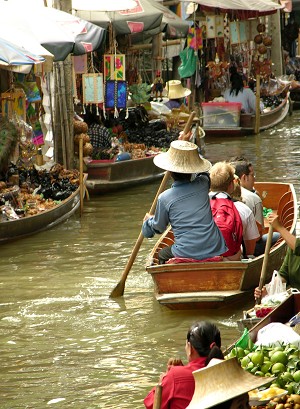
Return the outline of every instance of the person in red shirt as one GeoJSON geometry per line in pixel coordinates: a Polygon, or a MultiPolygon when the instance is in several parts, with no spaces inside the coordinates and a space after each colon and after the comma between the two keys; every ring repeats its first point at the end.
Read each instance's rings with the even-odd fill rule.
{"type": "MultiPolygon", "coordinates": [[[[209,363],[212,358],[225,359],[221,350],[221,337],[220,332],[216,325],[210,322],[205,321],[201,321],[193,324],[188,331],[187,334],[185,349],[188,361],[188,365],[183,365],[181,360],[171,359],[168,361],[166,373],[162,374],[159,381],[162,387],[161,409],[185,409],[188,405],[193,397],[195,386],[195,381],[192,372],[196,370],[204,367],[209,363]]],[[[145,408],[152,409],[155,397],[155,386],[149,393],[144,400],[145,408]]]]}

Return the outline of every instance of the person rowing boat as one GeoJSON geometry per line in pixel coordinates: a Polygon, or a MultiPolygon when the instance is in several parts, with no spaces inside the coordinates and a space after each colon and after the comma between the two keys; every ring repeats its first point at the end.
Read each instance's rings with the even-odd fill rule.
{"type": "Polygon", "coordinates": [[[197,145],[184,140],[172,141],[169,150],[154,157],[155,165],[170,172],[174,182],[171,188],[160,194],[154,215],[147,213],[144,218],[142,229],[144,237],[150,238],[157,234],[163,233],[170,223],[176,240],[173,245],[162,248],[159,253],[159,263],[163,264],[174,257],[202,260],[217,257],[226,252],[227,248],[223,237],[212,217],[209,198],[210,178],[207,172],[211,166],[210,162],[199,156],[197,145]]]}

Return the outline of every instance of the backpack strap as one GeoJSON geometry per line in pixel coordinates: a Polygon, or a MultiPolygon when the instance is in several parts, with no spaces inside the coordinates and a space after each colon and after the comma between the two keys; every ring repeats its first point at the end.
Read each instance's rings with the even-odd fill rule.
{"type": "Polygon", "coordinates": [[[221,191],[223,192],[219,192],[215,193],[212,197],[211,195],[211,199],[215,199],[219,198],[216,196],[221,193],[225,194],[227,199],[228,199],[234,202],[235,201],[237,200],[232,199],[228,193],[221,191]]]}

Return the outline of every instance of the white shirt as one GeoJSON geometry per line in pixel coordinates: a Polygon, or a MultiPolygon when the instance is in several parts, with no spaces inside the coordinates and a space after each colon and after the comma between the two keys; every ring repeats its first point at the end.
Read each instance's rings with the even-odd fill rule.
{"type": "Polygon", "coordinates": [[[252,211],[256,221],[263,227],[264,225],[263,210],[263,206],[261,198],[255,193],[241,186],[241,195],[245,203],[252,211]]]}

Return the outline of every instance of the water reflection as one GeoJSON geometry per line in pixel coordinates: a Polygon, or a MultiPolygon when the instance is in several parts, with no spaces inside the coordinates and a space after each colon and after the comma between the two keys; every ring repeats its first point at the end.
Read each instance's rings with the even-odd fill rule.
{"type": "MultiPolygon", "coordinates": [[[[93,408],[118,408],[124,409],[143,408],[142,399],[150,388],[155,384],[169,357],[176,356],[184,357],[184,339],[190,323],[199,319],[213,320],[220,327],[224,346],[229,345],[239,334],[235,320],[240,317],[243,309],[251,307],[253,303],[212,311],[171,311],[160,306],[154,298],[152,278],[145,272],[145,261],[156,239],[144,240],[126,283],[124,297],[110,300],[109,295],[121,276],[139,233],[144,213],[149,210],[158,187],[156,183],[114,194],[96,197],[85,203],[84,213],[81,219],[77,215],[48,232],[43,232],[23,240],[1,246],[0,271],[0,318],[1,350],[0,360],[1,392],[1,408],[43,408],[47,406],[82,409],[93,408]]],[[[260,135],[238,138],[209,139],[205,141],[205,153],[207,158],[213,162],[242,154],[254,162],[257,180],[285,180],[293,182],[298,194],[299,188],[299,160],[300,150],[298,146],[299,113],[295,113],[274,130],[266,131],[260,135]]]]}

